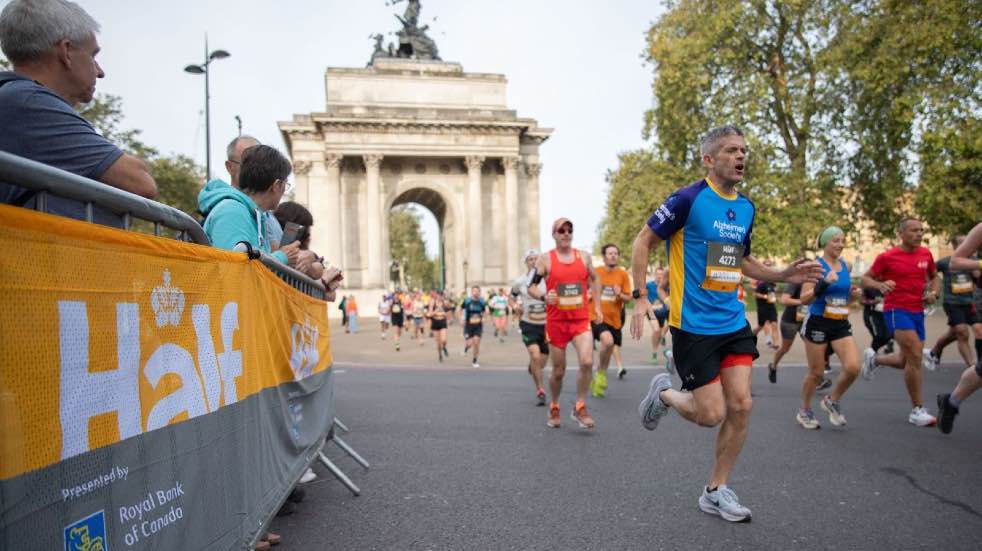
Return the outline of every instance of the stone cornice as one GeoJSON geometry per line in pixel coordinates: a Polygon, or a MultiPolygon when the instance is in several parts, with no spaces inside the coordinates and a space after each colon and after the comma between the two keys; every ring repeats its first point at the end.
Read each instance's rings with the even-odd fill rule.
{"type": "Polygon", "coordinates": [[[449,122],[420,122],[398,121],[333,121],[331,122],[319,122],[318,126],[321,132],[316,134],[318,138],[324,133],[356,133],[389,134],[470,135],[476,134],[493,135],[520,135],[526,130],[523,125],[469,122],[465,123],[449,122]]]}

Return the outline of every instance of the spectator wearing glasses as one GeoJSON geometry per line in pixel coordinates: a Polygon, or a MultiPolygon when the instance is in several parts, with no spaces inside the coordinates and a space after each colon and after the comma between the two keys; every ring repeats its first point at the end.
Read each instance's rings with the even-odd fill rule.
{"type": "MultiPolygon", "coordinates": [[[[0,119],[3,130],[0,134],[0,150],[46,164],[148,198],[157,196],[157,186],[144,161],[123,151],[96,132],[92,125],[76,112],[75,105],[92,101],[98,80],[106,75],[96,59],[100,49],[96,36],[100,25],[77,4],[60,0],[13,0],[0,12],[0,48],[13,65],[13,71],[0,72],[0,119]]],[[[0,181],[0,202],[35,209],[36,192],[0,181]]],[[[46,204],[49,213],[80,219],[86,219],[85,205],[78,201],[57,197],[49,197],[46,204]]],[[[93,221],[122,228],[122,217],[108,210],[95,207],[93,221]]]]}
{"type": "Polygon", "coordinates": [[[206,216],[204,228],[213,245],[226,250],[246,250],[240,243],[247,243],[254,249],[270,254],[282,263],[295,266],[299,258],[300,242],[294,242],[273,252],[270,245],[267,218],[291,186],[288,179],[293,169],[288,159],[273,147],[262,145],[256,145],[248,148],[243,152],[237,189],[231,186],[216,186],[199,194],[199,210],[206,216]]]}

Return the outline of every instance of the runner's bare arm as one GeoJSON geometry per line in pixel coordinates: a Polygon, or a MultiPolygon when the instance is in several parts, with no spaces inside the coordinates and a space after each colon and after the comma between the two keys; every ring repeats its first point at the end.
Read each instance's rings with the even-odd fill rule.
{"type": "MultiPolygon", "coordinates": [[[[545,278],[548,274],[550,266],[549,263],[549,254],[542,254],[538,256],[535,265],[536,274],[542,278],[545,278]]],[[[536,284],[530,284],[528,287],[528,292],[530,296],[539,300],[543,300],[545,295],[541,291],[540,285],[536,284]]]]}
{"type": "MultiPolygon", "coordinates": [[[[634,282],[644,282],[650,258],[651,250],[663,241],[645,224],[642,228],[635,239],[632,246],[632,277],[634,282]]],[[[643,296],[636,300],[631,319],[631,336],[636,340],[640,340],[643,334],[644,326],[644,317],[650,309],[649,297],[643,296]]]]}
{"type": "Polygon", "coordinates": [[[666,272],[657,283],[657,292],[658,298],[663,302],[667,304],[670,298],[669,285],[669,277],[666,272]]]}
{"type": "Polygon", "coordinates": [[[931,275],[929,277],[929,289],[925,300],[930,304],[934,303],[940,295],[942,282],[942,276],[936,271],[931,275]]]}
{"type": "Polygon", "coordinates": [[[971,258],[982,245],[982,222],[980,222],[968,233],[965,240],[953,253],[950,262],[950,268],[957,270],[979,270],[982,266],[982,261],[971,258]]]}
{"type": "Polygon", "coordinates": [[[779,271],[766,266],[752,255],[748,255],[741,260],[741,269],[744,275],[754,279],[772,282],[789,282],[793,283],[816,282],[824,276],[821,265],[816,261],[800,258],[794,261],[783,270],[779,271]]]}
{"type": "Polygon", "coordinates": [[[791,293],[783,292],[780,297],[780,303],[785,306],[798,306],[802,304],[801,300],[799,299],[792,298],[791,293]]]}
{"type": "Polygon", "coordinates": [[[894,288],[895,284],[892,280],[888,281],[880,281],[878,277],[873,274],[869,269],[861,278],[861,286],[864,288],[879,290],[884,295],[890,293],[894,288]]]}

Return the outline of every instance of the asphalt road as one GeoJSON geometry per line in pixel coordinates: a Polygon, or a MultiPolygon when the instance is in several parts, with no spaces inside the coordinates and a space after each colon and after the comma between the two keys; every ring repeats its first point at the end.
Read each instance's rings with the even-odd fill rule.
{"type": "MultiPolygon", "coordinates": [[[[697,428],[671,412],[654,433],[642,429],[636,408],[651,376],[662,369],[649,364],[647,343],[625,343],[624,358],[629,371],[624,381],[611,380],[607,398],[588,401],[598,427],[592,431],[580,430],[567,416],[573,399],[573,372],[568,372],[561,430],[546,428],[546,409],[535,407],[518,336],[510,335],[503,344],[486,338],[481,369],[472,369],[461,351],[459,328],[451,328],[451,361],[436,366],[431,343],[404,345],[399,354],[362,320],[363,334],[347,335],[333,327],[338,415],[353,431],[344,438],[373,464],[366,472],[330,443],[325,451],[363,490],[356,498],[317,464],[318,480],[304,486],[308,495],[295,514],[275,519],[272,529],[284,537],[278,550],[503,549],[969,549],[982,549],[982,394],[966,403],[951,435],[907,424],[909,404],[900,371],[881,370],[874,381],[858,380],[841,403],[850,425],[836,429],[816,407],[823,429],[806,432],[793,422],[803,370],[801,343],[796,343],[776,385],[767,383],[765,368],[754,369],[754,406],[750,434],[730,484],[754,515],[750,524],[731,524],[698,511],[697,500],[711,467],[715,429],[697,428]]],[[[952,346],[940,371],[925,373],[925,400],[933,413],[935,394],[952,388],[962,368],[952,346]]],[[[930,342],[944,327],[937,315],[928,322],[930,342]]],[[[861,347],[867,340],[860,321],[854,320],[861,347]]]]}

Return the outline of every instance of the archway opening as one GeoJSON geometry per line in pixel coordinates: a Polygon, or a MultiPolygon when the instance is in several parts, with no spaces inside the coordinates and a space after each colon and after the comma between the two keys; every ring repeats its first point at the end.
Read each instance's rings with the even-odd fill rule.
{"type": "Polygon", "coordinates": [[[403,193],[393,201],[388,217],[389,253],[390,262],[388,269],[390,286],[405,289],[445,289],[447,282],[444,235],[447,212],[447,204],[438,192],[423,188],[414,188],[403,193]]]}

